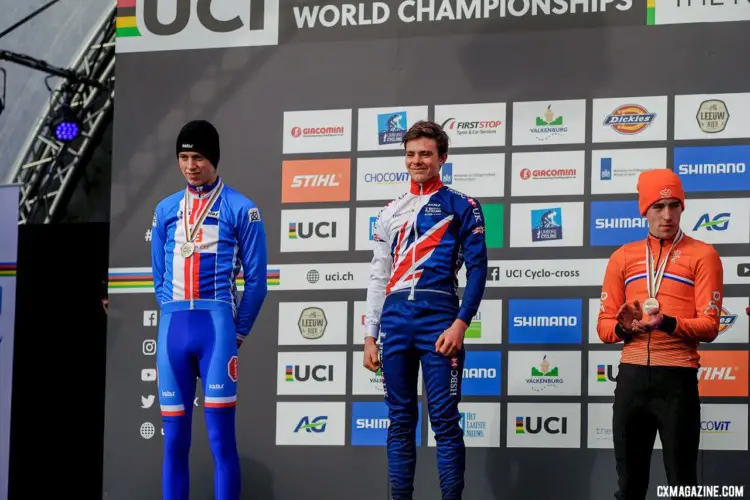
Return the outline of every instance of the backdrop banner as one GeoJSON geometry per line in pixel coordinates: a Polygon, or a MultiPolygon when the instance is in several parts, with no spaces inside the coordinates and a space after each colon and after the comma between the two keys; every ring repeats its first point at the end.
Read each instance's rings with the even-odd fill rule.
{"type": "MultiPolygon", "coordinates": [[[[252,333],[240,349],[237,424],[244,499],[350,498],[388,500],[385,442],[389,423],[383,399],[382,378],[362,367],[363,323],[374,220],[382,206],[408,189],[402,133],[418,119],[434,119],[450,134],[450,153],[441,173],[444,184],[479,200],[485,212],[489,263],[485,297],[468,333],[461,413],[468,451],[465,498],[587,500],[612,499],[617,486],[612,437],[612,403],[622,344],[603,345],[595,330],[601,287],[609,256],[620,244],[645,238],[648,226],[637,210],[636,180],[641,171],[668,168],[680,174],[688,197],[681,228],[689,235],[715,245],[724,262],[725,298],[720,338],[701,348],[700,390],[702,395],[701,484],[740,484],[748,480],[748,286],[750,282],[750,120],[750,65],[740,64],[750,43],[747,2],[714,4],[676,0],[410,0],[364,2],[275,0],[202,1],[194,0],[120,1],[117,48],[117,97],[113,168],[104,490],[108,500],[161,499],[162,427],[156,387],[154,344],[160,322],[150,267],[151,226],[158,201],[185,188],[175,155],[176,134],[187,120],[208,119],[221,134],[220,176],[259,205],[267,233],[269,294],[252,333]]],[[[435,450],[424,389],[421,385],[415,500],[440,499],[435,450]]],[[[213,467],[199,393],[194,403],[191,467],[191,498],[212,498],[213,467]]],[[[650,500],[666,481],[659,440],[652,459],[650,500]]]]}
{"type": "Polygon", "coordinates": [[[7,499],[8,489],[12,391],[14,344],[17,250],[18,242],[18,219],[19,185],[1,185],[0,190],[0,499],[7,499]]]}

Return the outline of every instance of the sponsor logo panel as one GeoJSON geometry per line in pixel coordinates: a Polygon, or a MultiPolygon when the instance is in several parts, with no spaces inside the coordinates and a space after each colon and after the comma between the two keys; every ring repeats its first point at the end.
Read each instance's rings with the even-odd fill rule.
{"type": "Polygon", "coordinates": [[[464,344],[501,344],[502,340],[502,299],[484,299],[481,303],[476,315],[473,318],[469,327],[466,331],[464,339],[464,344]]]}
{"type": "Polygon", "coordinates": [[[510,351],[508,363],[508,396],[581,396],[581,351],[510,351]]]}
{"type": "Polygon", "coordinates": [[[649,230],[647,218],[640,215],[637,201],[618,201],[604,202],[592,201],[590,212],[591,216],[590,225],[590,246],[620,246],[626,243],[645,239],[649,230]]]}
{"type": "Polygon", "coordinates": [[[313,264],[285,264],[273,266],[273,269],[269,268],[269,273],[273,272],[275,283],[273,290],[287,291],[285,290],[366,289],[368,284],[370,264],[369,263],[335,263],[313,264]]]}
{"type": "MultiPolygon", "coordinates": [[[[384,395],[383,378],[382,369],[374,373],[363,366],[363,350],[357,350],[352,353],[351,363],[352,375],[352,395],[384,395]]],[[[421,364],[418,373],[417,391],[418,395],[422,396],[423,376],[421,364]]]]}
{"type": "Polygon", "coordinates": [[[455,190],[474,197],[483,198],[500,197],[504,196],[505,160],[505,155],[501,153],[491,154],[449,154],[447,162],[441,167],[441,179],[444,184],[455,190]]]}
{"type": "Polygon", "coordinates": [[[279,302],[278,341],[279,345],[343,345],[347,343],[347,321],[348,303],[344,301],[338,302],[279,302]]]}
{"type": "Polygon", "coordinates": [[[602,194],[632,194],[637,193],[637,180],[641,173],[648,170],[667,168],[667,148],[643,148],[637,149],[593,150],[591,156],[591,193],[595,195],[602,194]]]}
{"type": "Polygon", "coordinates": [[[727,22],[746,21],[750,20],[750,9],[741,2],[698,2],[692,1],[684,2],[676,1],[654,3],[648,8],[647,25],[654,25],[727,22]]]}
{"type": "Polygon", "coordinates": [[[410,127],[418,121],[428,119],[428,106],[409,106],[405,107],[395,106],[393,107],[368,108],[358,109],[358,151],[393,150],[403,149],[401,143],[403,136],[410,127]]]}
{"type": "MultiPolygon", "coordinates": [[[[555,260],[536,260],[488,261],[487,282],[486,287],[571,287],[590,286],[601,286],[608,259],[557,259],[555,260]]],[[[466,279],[463,273],[459,273],[459,285],[464,288],[466,279]]],[[[750,270],[750,257],[747,261],[750,270]]]]}
{"type": "Polygon", "coordinates": [[[581,422],[581,403],[508,403],[507,410],[507,437],[506,442],[508,448],[580,448],[581,444],[580,426],[581,422]]]}
{"type": "MultiPolygon", "coordinates": [[[[435,105],[435,120],[445,131],[449,136],[451,148],[505,146],[506,124],[506,103],[481,103],[479,104],[442,105],[435,105]]],[[[482,195],[473,193],[474,197],[482,195]]]]}
{"type": "Polygon", "coordinates": [[[346,393],[347,364],[346,353],[342,352],[304,352],[278,352],[277,379],[277,394],[282,395],[342,395],[346,393]]]}
{"type": "Polygon", "coordinates": [[[582,299],[510,299],[509,306],[508,342],[514,344],[576,344],[582,342],[582,299]]]}
{"type": "Polygon", "coordinates": [[[584,143],[586,130],[586,99],[576,100],[521,102],[513,103],[513,145],[548,145],[584,143]]]}
{"type": "MultiPolygon", "coordinates": [[[[588,416],[587,441],[587,448],[598,449],[613,449],[614,445],[613,440],[612,421],[613,423],[613,404],[611,403],[590,403],[587,408],[588,416]]],[[[662,449],[662,444],[658,432],[655,439],[654,449],[662,449]]]]}
{"type": "Polygon", "coordinates": [[[750,257],[743,256],[741,257],[721,257],[722,264],[724,272],[724,284],[750,284],[750,257]]]}
{"type": "Polygon", "coordinates": [[[556,247],[583,246],[583,202],[550,202],[548,203],[520,204],[511,204],[510,247],[556,247]]]}
{"type": "Polygon", "coordinates": [[[600,298],[589,298],[589,326],[588,330],[589,334],[589,343],[594,344],[604,344],[599,337],[597,330],[598,318],[600,310],[601,302],[600,298]]]}
{"type": "Polygon", "coordinates": [[[711,94],[679,95],[675,96],[674,130],[676,140],[708,139],[727,139],[750,138],[750,123],[741,116],[744,110],[750,109],[750,93],[726,93],[724,94],[711,94]]]}
{"type": "Polygon", "coordinates": [[[700,435],[699,448],[703,450],[725,450],[748,451],[748,404],[701,404],[701,410],[700,435]]]}
{"type": "Polygon", "coordinates": [[[367,331],[365,324],[366,314],[366,301],[355,301],[353,304],[353,324],[352,328],[353,334],[353,345],[364,345],[364,341],[367,331]]]}
{"type": "Polygon", "coordinates": [[[701,397],[748,397],[748,351],[734,351],[700,350],[700,367],[698,371],[699,391],[701,397]]]}
{"type": "Polygon", "coordinates": [[[464,366],[461,392],[463,396],[499,396],[501,393],[501,378],[502,372],[501,363],[502,353],[498,351],[467,351],[464,366]]]}
{"type": "Polygon", "coordinates": [[[685,210],[681,217],[681,226],[687,235],[707,243],[716,244],[739,243],[750,243],[750,203],[750,198],[738,198],[736,199],[691,199],[685,206],[685,210]]]}
{"type": "Polygon", "coordinates": [[[512,157],[512,170],[511,195],[517,196],[583,195],[584,189],[585,151],[559,151],[557,152],[536,152],[514,153],[512,157]]]}
{"type": "Polygon", "coordinates": [[[357,200],[371,201],[376,200],[389,201],[408,191],[410,177],[405,165],[403,157],[388,157],[362,158],[357,159],[357,179],[356,194],[357,200]]]}
{"type": "Polygon", "coordinates": [[[349,250],[349,209],[344,207],[339,209],[287,210],[281,210],[280,251],[285,252],[345,251],[349,250]]]}
{"type": "Polygon", "coordinates": [[[283,121],[283,154],[335,152],[351,151],[352,109],[335,110],[291,111],[284,112],[283,121]]]}
{"type": "Polygon", "coordinates": [[[378,206],[374,207],[356,207],[356,223],[355,246],[355,250],[360,251],[373,251],[373,239],[375,224],[379,213],[383,210],[384,206],[378,206]]]}
{"type": "Polygon", "coordinates": [[[165,51],[279,45],[279,0],[245,0],[211,4],[207,7],[194,10],[192,2],[157,2],[153,0],[140,0],[118,4],[116,35],[116,52],[121,53],[165,51]]]}
{"type": "Polygon", "coordinates": [[[685,192],[707,192],[740,191],[750,190],[750,174],[747,167],[750,162],[750,145],[736,145],[732,146],[692,147],[674,147],[674,170],[681,179],[685,192]]]}
{"type": "Polygon", "coordinates": [[[345,402],[277,402],[276,415],[276,445],[307,446],[345,446],[346,418],[345,402]]]}
{"type": "MultiPolygon", "coordinates": [[[[387,406],[384,402],[353,402],[351,417],[352,422],[351,441],[351,446],[386,446],[387,442],[387,434],[390,423],[387,406]]],[[[421,437],[423,405],[418,404],[418,418],[415,446],[421,446],[421,437]]]]}
{"type": "Polygon", "coordinates": [[[614,396],[614,393],[621,355],[621,350],[597,350],[588,352],[588,394],[592,396],[614,396]]]}
{"type": "MultiPolygon", "coordinates": [[[[494,403],[459,402],[460,424],[463,431],[463,436],[466,447],[500,448],[501,421],[501,403],[494,403]]],[[[428,447],[436,447],[435,434],[430,424],[428,435],[428,447]]]]}
{"type": "Polygon", "coordinates": [[[667,96],[649,96],[647,97],[612,98],[593,99],[592,138],[592,143],[655,141],[664,141],[667,137],[667,96]]]}
{"type": "Polygon", "coordinates": [[[282,162],[282,203],[329,202],[350,201],[350,159],[320,159],[318,160],[288,160],[282,162]]]}
{"type": "Polygon", "coordinates": [[[718,337],[714,340],[713,344],[730,343],[746,343],[750,342],[749,334],[750,328],[750,322],[745,311],[748,304],[748,299],[744,297],[724,297],[718,337]]]}

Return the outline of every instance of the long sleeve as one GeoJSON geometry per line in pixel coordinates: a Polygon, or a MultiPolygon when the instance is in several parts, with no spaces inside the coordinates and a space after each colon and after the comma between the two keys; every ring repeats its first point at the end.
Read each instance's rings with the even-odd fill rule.
{"type": "Polygon", "coordinates": [[[467,198],[468,203],[461,216],[460,238],[464,256],[467,280],[461,304],[457,318],[469,325],[477,312],[483,297],[486,285],[488,260],[485,233],[485,222],[480,203],[472,198],[467,198]]]}
{"type": "Polygon", "coordinates": [[[239,257],[242,263],[244,279],[244,291],[238,309],[235,322],[237,337],[243,339],[249,334],[256,320],[267,294],[267,283],[266,279],[267,267],[267,249],[264,225],[258,208],[251,204],[244,205],[237,215],[237,234],[239,249],[239,257]]]}
{"type": "Polygon", "coordinates": [[[157,205],[153,217],[151,235],[151,258],[152,274],[156,299],[159,306],[164,302],[163,289],[166,264],[165,262],[166,254],[165,250],[166,236],[165,222],[160,210],[161,205],[157,205]]]}
{"type": "Polygon", "coordinates": [[[628,335],[619,327],[616,317],[620,308],[626,301],[624,275],[624,251],[621,247],[610,256],[605,273],[601,294],[600,307],[597,324],[597,332],[602,342],[606,344],[610,344],[629,339],[628,335]]]}
{"type": "Polygon", "coordinates": [[[679,337],[688,338],[702,342],[712,342],[718,335],[723,299],[723,266],[717,251],[712,247],[708,247],[707,251],[698,259],[695,272],[695,318],[675,318],[676,326],[670,334],[679,337]]]}
{"type": "Polygon", "coordinates": [[[371,260],[366,302],[366,313],[365,324],[367,331],[367,335],[377,340],[379,336],[380,320],[385,299],[387,285],[390,275],[390,271],[392,264],[392,258],[390,252],[390,238],[383,220],[385,208],[378,215],[373,233],[373,256],[371,260]]]}

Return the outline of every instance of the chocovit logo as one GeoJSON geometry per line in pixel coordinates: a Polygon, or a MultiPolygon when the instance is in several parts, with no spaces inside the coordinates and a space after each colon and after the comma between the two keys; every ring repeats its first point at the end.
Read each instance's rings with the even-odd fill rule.
{"type": "Polygon", "coordinates": [[[603,125],[609,126],[616,132],[625,135],[633,135],[641,132],[647,128],[653,121],[656,117],[656,113],[650,113],[645,107],[635,104],[621,105],[611,112],[605,119],[603,125]]]}
{"type": "Polygon", "coordinates": [[[326,137],[343,136],[345,131],[345,126],[332,126],[310,127],[300,127],[296,126],[291,129],[291,134],[293,138],[308,137],[326,137]]]}

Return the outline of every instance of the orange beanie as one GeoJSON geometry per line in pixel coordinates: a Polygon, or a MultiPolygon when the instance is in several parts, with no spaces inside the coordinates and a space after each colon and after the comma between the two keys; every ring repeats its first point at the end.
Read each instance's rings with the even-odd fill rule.
{"type": "Polygon", "coordinates": [[[669,169],[660,168],[642,172],[639,177],[637,185],[637,189],[639,196],[639,209],[642,216],[646,216],[645,215],[651,205],[662,199],[668,199],[673,198],[679,200],[684,211],[684,206],[685,196],[679,176],[669,169]]]}

